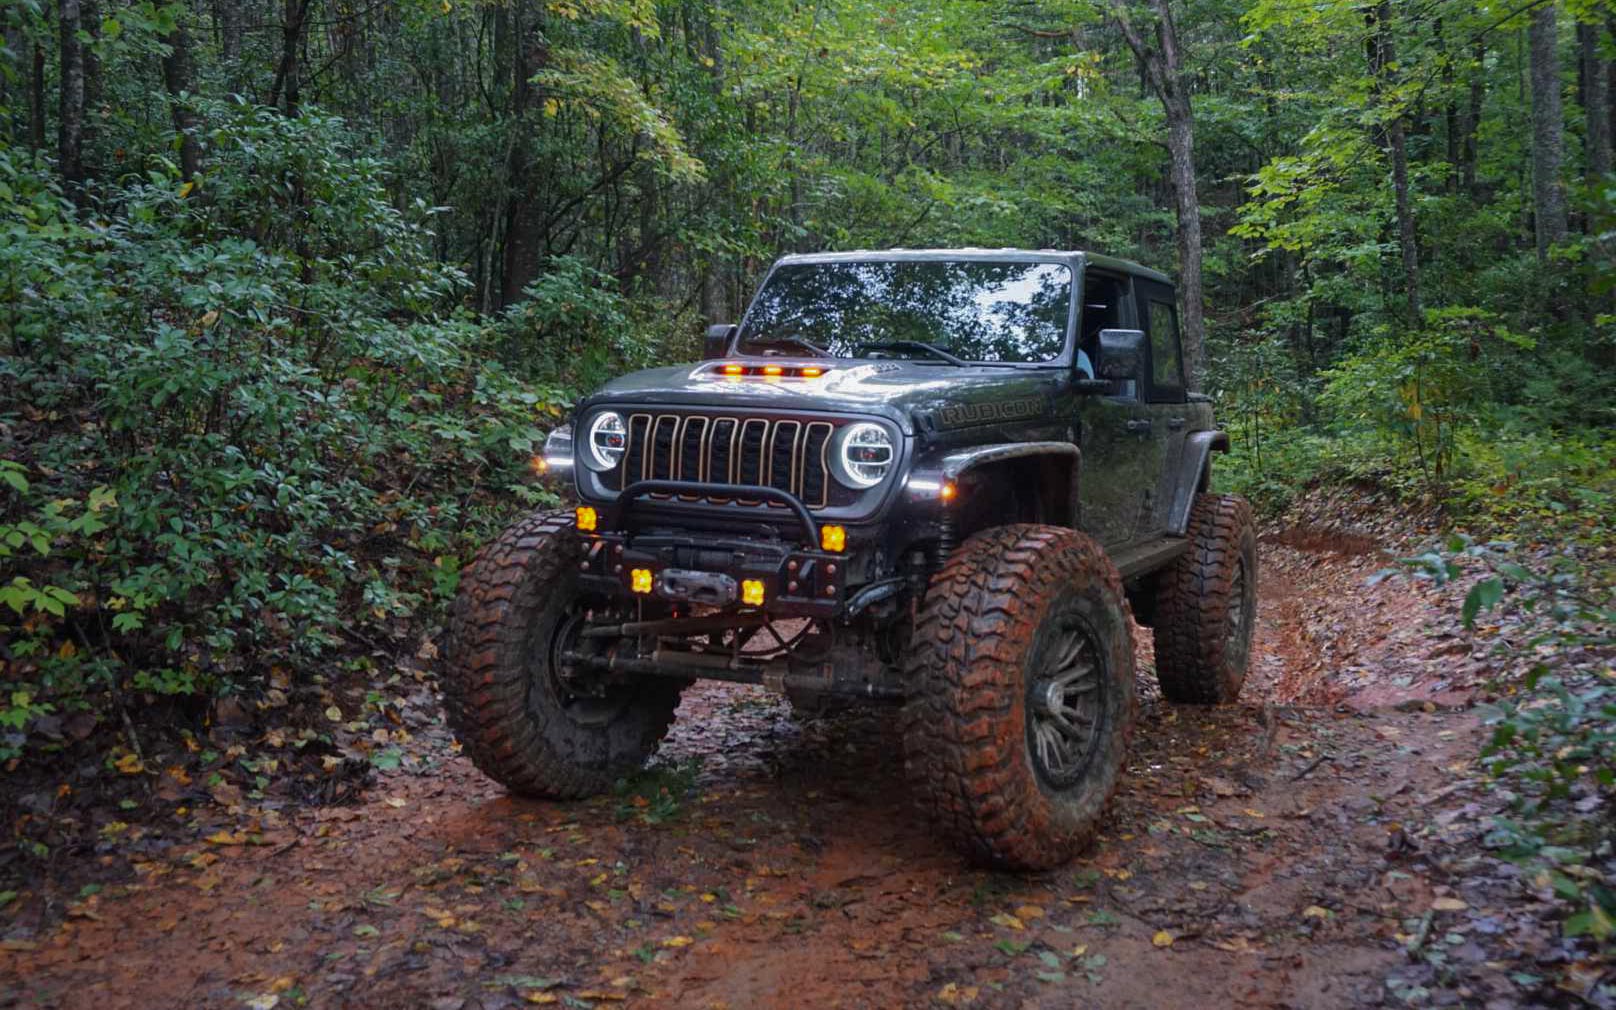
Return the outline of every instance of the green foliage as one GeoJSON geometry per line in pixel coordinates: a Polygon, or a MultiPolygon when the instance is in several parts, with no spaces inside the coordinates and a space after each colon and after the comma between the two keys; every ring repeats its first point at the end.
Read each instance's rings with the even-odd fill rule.
{"type": "Polygon", "coordinates": [[[1487,843],[1530,870],[1536,882],[1567,904],[1566,936],[1590,935],[1602,942],[1616,937],[1616,895],[1589,866],[1607,858],[1615,842],[1608,820],[1575,815],[1574,810],[1607,809],[1616,798],[1616,676],[1599,661],[1616,645],[1616,611],[1608,591],[1610,573],[1591,569],[1567,555],[1551,570],[1519,563],[1510,543],[1477,544],[1457,536],[1441,548],[1402,562],[1405,568],[1443,584],[1478,566],[1484,573],[1466,593],[1460,610],[1465,627],[1474,627],[1478,618],[1507,605],[1511,632],[1499,638],[1495,652],[1511,667],[1526,668],[1518,686],[1509,684],[1498,702],[1480,708],[1492,735],[1483,753],[1483,767],[1512,799],[1514,816],[1495,818],[1487,843]]]}
{"type": "Polygon", "coordinates": [[[1324,384],[1319,403],[1344,427],[1360,425],[1380,442],[1393,465],[1410,458],[1417,463],[1427,492],[1439,493],[1454,469],[1460,434],[1478,425],[1487,406],[1498,398],[1495,390],[1519,364],[1519,358],[1505,353],[1510,349],[1530,350],[1533,341],[1510,333],[1489,313],[1480,310],[1451,308],[1429,312],[1426,328],[1413,334],[1376,331],[1363,351],[1344,357],[1338,364],[1322,373],[1324,384]]]}
{"type": "Polygon", "coordinates": [[[475,321],[453,309],[464,278],[432,257],[425,209],[400,210],[386,197],[380,161],[352,147],[342,121],[313,112],[296,120],[236,103],[209,107],[213,164],[198,188],[157,170],[130,179],[115,210],[95,224],[79,224],[39,166],[0,146],[0,173],[12,183],[0,204],[0,272],[11,294],[0,320],[1,432],[29,431],[29,442],[5,444],[0,546],[10,578],[0,591],[0,629],[13,645],[0,680],[0,718],[8,729],[0,759],[18,754],[34,716],[53,711],[98,709],[104,692],[182,695],[244,685],[273,660],[309,671],[337,644],[378,642],[402,634],[418,611],[452,591],[459,561],[509,510],[505,489],[528,484],[527,460],[569,396],[557,387],[530,381],[493,351],[512,338],[508,323],[475,321]]]}

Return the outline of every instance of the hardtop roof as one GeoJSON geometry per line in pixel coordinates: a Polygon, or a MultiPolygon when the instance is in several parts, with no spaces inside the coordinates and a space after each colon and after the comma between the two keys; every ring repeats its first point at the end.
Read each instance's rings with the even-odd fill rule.
{"type": "Polygon", "coordinates": [[[942,261],[963,259],[991,261],[1063,261],[1077,271],[1087,264],[1172,285],[1172,279],[1165,274],[1131,261],[1077,250],[1030,250],[1010,248],[995,249],[966,247],[949,249],[911,249],[863,250],[785,255],[777,261],[777,265],[845,262],[906,260],[915,261],[942,261]]]}

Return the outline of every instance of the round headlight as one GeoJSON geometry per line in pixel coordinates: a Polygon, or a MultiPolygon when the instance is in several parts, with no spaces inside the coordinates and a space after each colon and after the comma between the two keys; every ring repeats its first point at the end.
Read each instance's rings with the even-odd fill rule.
{"type": "Polygon", "coordinates": [[[842,429],[837,435],[831,456],[832,468],[838,480],[847,486],[858,489],[868,489],[880,483],[890,470],[895,459],[895,451],[892,439],[884,427],[868,422],[852,424],[842,429]]]}
{"type": "Polygon", "coordinates": [[[613,411],[604,411],[594,416],[589,425],[582,458],[586,465],[597,471],[607,471],[617,466],[625,453],[627,444],[627,428],[623,416],[613,411]]]}

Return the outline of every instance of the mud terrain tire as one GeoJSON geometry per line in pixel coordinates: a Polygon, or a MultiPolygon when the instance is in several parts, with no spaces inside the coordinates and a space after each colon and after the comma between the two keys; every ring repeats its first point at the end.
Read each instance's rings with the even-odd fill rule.
{"type": "Polygon", "coordinates": [[[1164,697],[1175,703],[1202,704],[1232,703],[1238,697],[1248,669],[1256,611],[1257,562],[1255,533],[1250,505],[1241,497],[1200,493],[1193,504],[1187,534],[1192,546],[1159,576],[1156,589],[1154,639],[1157,674],[1164,697]]]}
{"type": "Polygon", "coordinates": [[[449,617],[441,677],[450,725],[468,757],[482,771],[518,795],[562,799],[582,798],[609,789],[619,778],[640,768],[669,728],[683,683],[652,678],[607,689],[603,698],[570,696],[555,674],[554,657],[581,604],[575,582],[580,549],[570,512],[537,513],[515,524],[482,550],[465,571],[449,617]]]}
{"type": "Polygon", "coordinates": [[[979,532],[959,547],[933,578],[920,613],[904,670],[911,695],[903,713],[906,767],[919,804],[972,860],[991,866],[1034,871],[1063,864],[1089,843],[1123,769],[1135,708],[1133,645],[1126,602],[1116,569],[1095,541],[1075,531],[1051,526],[1011,525],[979,532]],[[1065,727],[1086,722],[1085,736],[1051,733],[1054,703],[1065,727]],[[1070,747],[1059,769],[1052,769],[1045,746],[1070,747]]]}

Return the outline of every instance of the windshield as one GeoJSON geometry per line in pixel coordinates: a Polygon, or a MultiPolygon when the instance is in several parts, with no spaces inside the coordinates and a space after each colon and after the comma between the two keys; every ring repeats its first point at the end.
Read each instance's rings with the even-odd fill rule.
{"type": "Polygon", "coordinates": [[[787,264],[774,270],[756,297],[740,333],[737,348],[744,355],[828,355],[840,357],[902,357],[925,361],[1046,362],[1058,357],[1064,348],[1071,303],[1072,275],[1067,265],[1046,262],[944,261],[890,260],[787,264]]]}

